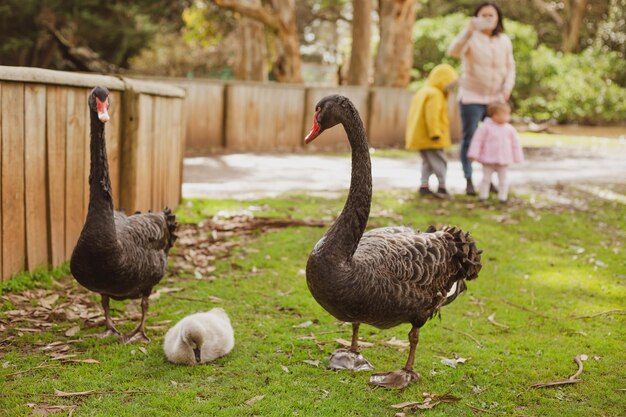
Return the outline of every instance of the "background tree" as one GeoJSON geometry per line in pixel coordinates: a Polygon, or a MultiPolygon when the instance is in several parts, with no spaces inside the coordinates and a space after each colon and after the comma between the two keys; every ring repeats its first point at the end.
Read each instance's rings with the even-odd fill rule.
{"type": "Polygon", "coordinates": [[[594,42],[594,47],[606,51],[613,51],[618,52],[621,58],[626,59],[626,0],[611,0],[606,17],[599,25],[594,42]]]}
{"type": "MultiPolygon", "coordinates": [[[[241,80],[260,81],[267,81],[267,72],[265,64],[267,53],[266,43],[264,29],[262,22],[241,15],[237,17],[239,22],[238,31],[240,46],[238,56],[238,61],[235,73],[237,79],[241,80]]],[[[242,0],[259,8],[261,4],[260,0],[242,0]]]]}
{"type": "Polygon", "coordinates": [[[233,11],[260,22],[275,34],[273,46],[275,58],[271,70],[273,76],[277,81],[298,83],[302,82],[300,51],[295,12],[295,0],[272,0],[264,5],[257,3],[249,3],[244,0],[213,0],[219,7],[233,11]]]}
{"type": "Polygon", "coordinates": [[[368,85],[369,81],[369,72],[371,61],[371,52],[370,48],[371,42],[371,30],[372,22],[371,18],[372,12],[372,0],[353,0],[352,39],[352,43],[347,81],[349,85],[368,85]]]}
{"type": "Polygon", "coordinates": [[[405,87],[409,84],[413,59],[411,38],[413,26],[415,24],[418,4],[416,0],[379,0],[379,13],[380,41],[376,58],[374,84],[380,86],[405,87]]]}
{"type": "Polygon", "coordinates": [[[7,65],[21,65],[74,70],[90,70],[88,64],[99,61],[110,64],[112,68],[119,67],[124,68],[128,67],[129,59],[147,45],[161,29],[176,30],[182,26],[180,15],[189,2],[184,0],[138,0],[131,3],[117,0],[106,1],[94,0],[4,0],[0,6],[0,63],[7,65]]]}
{"type": "Polygon", "coordinates": [[[560,49],[564,52],[571,52],[579,49],[579,44],[583,22],[587,10],[588,0],[563,0],[558,2],[554,1],[547,2],[543,0],[533,0],[533,2],[539,10],[551,17],[561,32],[561,42],[560,49]]]}

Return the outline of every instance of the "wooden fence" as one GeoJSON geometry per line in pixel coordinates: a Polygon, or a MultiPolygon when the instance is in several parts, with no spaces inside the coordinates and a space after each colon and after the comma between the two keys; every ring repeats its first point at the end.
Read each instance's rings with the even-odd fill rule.
{"type": "Polygon", "coordinates": [[[105,130],[114,205],[131,213],[137,210],[161,210],[165,204],[175,208],[180,200],[185,121],[183,110],[184,91],[176,87],[124,78],[60,72],[31,68],[0,66],[0,276],[4,280],[19,271],[59,265],[69,258],[83,226],[89,199],[89,114],[87,99],[92,86],[106,86],[111,92],[110,120],[105,130]]]}
{"type": "MultiPolygon", "coordinates": [[[[320,140],[316,140],[305,148],[303,142],[304,137],[312,126],[314,107],[318,100],[329,94],[341,94],[350,98],[358,109],[368,133],[370,146],[378,148],[404,147],[406,119],[413,93],[404,89],[377,87],[322,87],[234,81],[204,80],[192,80],[172,78],[145,78],[151,80],[183,87],[187,92],[184,106],[187,117],[185,154],[189,156],[208,155],[216,153],[237,152],[291,152],[304,150],[345,151],[349,149],[345,134],[340,126],[334,128],[320,140]]],[[[460,123],[455,93],[448,99],[453,141],[460,139],[460,123]]]]}

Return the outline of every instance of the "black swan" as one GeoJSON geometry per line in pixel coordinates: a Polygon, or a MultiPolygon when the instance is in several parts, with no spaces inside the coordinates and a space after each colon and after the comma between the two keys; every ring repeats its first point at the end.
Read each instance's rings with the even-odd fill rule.
{"type": "Polygon", "coordinates": [[[153,288],[161,279],[166,271],[168,252],[176,240],[175,232],[177,224],[174,216],[168,207],[158,213],[137,213],[128,217],[122,212],[114,211],[111,190],[105,141],[104,126],[109,119],[108,110],[110,104],[109,91],[102,87],[96,87],[91,91],[88,101],[90,112],[90,154],[91,158],[89,184],[90,189],[88,210],[85,223],[71,257],[70,266],[71,272],[77,281],[86,288],[101,295],[105,317],[106,335],[113,334],[120,336],[125,343],[136,337],[149,343],[144,327],[148,305],[148,298],[153,288]],[[141,298],[142,315],[139,327],[125,335],[121,335],[113,325],[109,309],[109,297],[117,300],[141,298]]]}
{"type": "Polygon", "coordinates": [[[412,327],[409,333],[410,350],[406,365],[399,371],[375,374],[370,379],[370,384],[386,387],[403,388],[419,379],[419,375],[413,371],[413,367],[420,328],[444,306],[452,301],[466,288],[465,281],[476,278],[481,268],[480,253],[470,235],[454,227],[445,227],[440,232],[431,226],[424,234],[409,227],[387,227],[374,229],[364,234],[369,215],[372,192],[371,163],[365,130],[357,110],[348,98],[336,94],[324,98],[317,104],[312,129],[305,139],[308,144],[325,130],[341,123],[346,131],[352,151],[352,171],[349,193],[343,210],[335,222],[315,246],[309,257],[306,270],[307,284],[316,301],[338,320],[352,323],[353,332],[350,350],[340,349],[331,354],[329,368],[355,370],[372,369],[371,365],[358,353],[358,330],[361,322],[381,328],[388,328],[404,323],[410,323],[412,327]]]}

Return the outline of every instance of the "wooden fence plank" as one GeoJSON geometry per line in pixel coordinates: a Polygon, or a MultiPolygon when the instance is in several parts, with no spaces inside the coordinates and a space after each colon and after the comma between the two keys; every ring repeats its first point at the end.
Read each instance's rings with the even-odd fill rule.
{"type": "Polygon", "coordinates": [[[3,238],[2,227],[3,221],[2,198],[2,147],[3,149],[2,142],[3,144],[2,135],[2,99],[2,87],[3,83],[0,82],[0,282],[5,279],[3,271],[3,264],[2,260],[3,254],[3,238]]]}
{"type": "Polygon", "coordinates": [[[186,124],[185,135],[187,144],[185,148],[186,154],[190,156],[197,155],[207,155],[224,149],[224,98],[225,84],[220,82],[192,81],[183,81],[177,84],[187,89],[187,96],[184,101],[184,111],[191,123],[186,124]]]}
{"type": "Polygon", "coordinates": [[[170,166],[171,164],[168,157],[174,156],[170,152],[171,146],[168,146],[168,140],[170,137],[171,124],[172,100],[158,98],[163,102],[162,107],[163,113],[161,114],[162,124],[162,131],[159,136],[159,164],[160,168],[158,177],[159,185],[159,203],[153,210],[160,210],[166,205],[167,197],[167,176],[170,175],[170,166]]]}
{"type": "Polygon", "coordinates": [[[140,95],[131,90],[126,90],[123,96],[123,105],[124,112],[122,126],[122,135],[120,141],[120,176],[124,181],[119,193],[120,199],[120,203],[119,208],[124,210],[129,216],[136,209],[137,189],[137,156],[138,150],[136,138],[139,130],[139,99],[140,95]]]}
{"type": "Polygon", "coordinates": [[[105,132],[109,170],[111,182],[114,207],[119,208],[120,201],[119,197],[120,193],[120,142],[122,103],[121,93],[116,91],[111,91],[110,96],[111,104],[109,109],[110,121],[106,124],[105,132]]]}
{"type": "Polygon", "coordinates": [[[47,207],[46,178],[46,86],[39,84],[27,84],[25,88],[25,160],[28,167],[25,171],[25,189],[27,268],[31,271],[39,267],[48,265],[48,254],[47,217],[42,210],[47,207]]]}
{"type": "Polygon", "coordinates": [[[166,113],[166,101],[160,97],[153,97],[154,103],[152,126],[152,134],[145,138],[152,153],[151,164],[151,173],[150,177],[152,181],[150,210],[157,211],[161,205],[161,181],[162,175],[165,170],[162,161],[162,138],[165,133],[163,128],[165,127],[164,118],[167,118],[166,113]]]}
{"type": "Polygon", "coordinates": [[[149,140],[152,135],[152,125],[154,105],[154,99],[150,95],[136,93],[132,90],[126,90],[124,100],[124,136],[122,140],[122,166],[120,175],[123,179],[121,191],[121,207],[129,214],[138,211],[146,211],[151,208],[152,170],[152,155],[149,140]]]}
{"type": "MultiPolygon", "coordinates": [[[[88,209],[89,201],[89,179],[91,158],[90,147],[90,110],[88,106],[89,94],[90,90],[84,90],[85,98],[85,105],[83,109],[83,113],[79,129],[78,129],[77,133],[82,135],[83,151],[83,167],[84,173],[82,177],[83,179],[83,215],[85,220],[88,209]]],[[[78,241],[78,235],[76,239],[78,241]]]]}
{"type": "Polygon", "coordinates": [[[405,139],[406,121],[413,94],[408,91],[403,91],[396,88],[390,88],[376,87],[371,89],[370,98],[369,125],[367,126],[369,143],[371,147],[380,148],[389,147],[404,148],[405,139]]]}
{"type": "Polygon", "coordinates": [[[88,187],[88,180],[85,176],[85,139],[88,121],[86,116],[87,100],[87,94],[85,89],[73,88],[68,90],[67,104],[66,159],[66,211],[65,215],[66,223],[65,239],[66,259],[69,259],[80,234],[85,220],[84,195],[88,187]]]}
{"type": "Polygon", "coordinates": [[[235,85],[227,85],[226,90],[226,120],[225,124],[226,150],[231,151],[252,151],[269,152],[292,151],[301,149],[303,140],[301,136],[303,122],[305,90],[303,86],[279,86],[250,83],[235,85]]]}
{"type": "Polygon", "coordinates": [[[2,220],[2,260],[2,277],[8,277],[23,270],[25,266],[25,251],[26,247],[24,193],[24,83],[3,83],[1,94],[2,94],[2,204],[3,215],[2,220]]]}
{"type": "Polygon", "coordinates": [[[66,161],[67,99],[67,90],[59,86],[48,86],[46,101],[47,143],[47,173],[48,215],[49,257],[52,266],[58,266],[66,260],[65,239],[65,211],[66,201],[65,197],[66,189],[65,181],[66,161]]]}
{"type": "MultiPolygon", "coordinates": [[[[184,141],[173,141],[174,156],[171,160],[171,173],[169,187],[171,191],[170,198],[167,203],[168,207],[172,208],[179,205],[181,198],[183,161],[185,150],[185,145],[184,141]]],[[[171,138],[181,137],[184,133],[186,122],[186,116],[184,112],[184,101],[181,99],[177,100],[173,100],[173,113],[174,115],[171,134],[171,138]]]]}

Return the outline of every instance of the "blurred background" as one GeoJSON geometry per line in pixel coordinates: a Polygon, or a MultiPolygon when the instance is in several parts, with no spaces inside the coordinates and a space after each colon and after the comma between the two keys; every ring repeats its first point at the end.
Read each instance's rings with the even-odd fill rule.
{"type": "MultiPolygon", "coordinates": [[[[460,62],[445,55],[448,45],[466,23],[478,2],[466,0],[300,0],[134,0],[4,0],[0,6],[0,65],[28,66],[70,71],[231,80],[269,81],[330,86],[345,84],[400,87],[417,90],[436,63],[447,62],[458,68],[460,62]]],[[[512,38],[517,66],[517,83],[512,97],[516,115],[526,121],[612,125],[626,121],[626,0],[497,1],[505,17],[505,31],[512,38]]]]}

